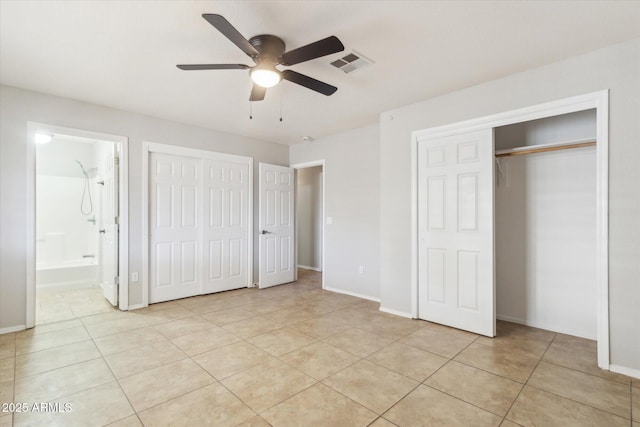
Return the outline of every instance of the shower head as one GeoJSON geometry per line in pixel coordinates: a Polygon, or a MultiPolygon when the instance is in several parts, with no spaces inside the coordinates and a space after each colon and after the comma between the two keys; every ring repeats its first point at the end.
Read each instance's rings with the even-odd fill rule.
{"type": "Polygon", "coordinates": [[[91,168],[87,170],[86,171],[83,165],[80,161],[76,159],[75,161],[81,168],[83,175],[87,178],[94,178],[97,174],[97,168],[91,168]]]}

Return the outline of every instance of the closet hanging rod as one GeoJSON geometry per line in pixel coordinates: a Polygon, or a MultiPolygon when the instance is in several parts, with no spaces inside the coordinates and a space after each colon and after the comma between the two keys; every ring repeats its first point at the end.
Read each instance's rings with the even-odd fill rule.
{"type": "Polygon", "coordinates": [[[592,146],[596,146],[596,140],[582,142],[566,144],[535,147],[535,146],[530,148],[522,147],[514,149],[507,150],[503,150],[496,152],[495,157],[507,157],[514,156],[537,153],[570,149],[592,146]]]}

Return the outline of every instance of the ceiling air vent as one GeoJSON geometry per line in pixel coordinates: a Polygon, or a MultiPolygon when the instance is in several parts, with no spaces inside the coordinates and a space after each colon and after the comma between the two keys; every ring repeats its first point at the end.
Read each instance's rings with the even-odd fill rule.
{"type": "Polygon", "coordinates": [[[360,54],[352,50],[340,58],[331,62],[331,65],[339,69],[345,73],[349,73],[363,68],[373,64],[373,62],[367,58],[360,54]]]}

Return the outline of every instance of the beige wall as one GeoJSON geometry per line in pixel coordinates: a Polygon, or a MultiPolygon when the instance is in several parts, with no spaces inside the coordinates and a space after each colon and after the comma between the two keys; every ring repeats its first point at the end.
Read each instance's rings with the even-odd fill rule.
{"type": "Polygon", "coordinates": [[[549,65],[489,82],[381,114],[380,123],[380,278],[382,307],[406,313],[410,313],[411,207],[411,132],[432,127],[480,117],[605,89],[610,89],[609,213],[610,313],[611,364],[640,371],[640,278],[640,119],[640,40],[636,39],[549,65]]]}
{"type": "MultiPolygon", "coordinates": [[[[142,142],[148,141],[253,157],[254,161],[254,179],[258,177],[258,161],[288,166],[288,146],[264,142],[226,133],[204,129],[81,102],[0,85],[0,317],[0,330],[25,325],[26,309],[26,166],[27,162],[26,133],[28,121],[129,137],[129,272],[140,272],[142,267],[141,194],[142,142]]],[[[141,304],[142,296],[141,282],[129,284],[129,305],[141,304]]],[[[257,278],[257,217],[254,215],[254,278],[257,278]]],[[[257,190],[254,194],[254,206],[257,206],[257,190]]]]}
{"type": "Polygon", "coordinates": [[[378,256],[379,202],[379,132],[377,124],[364,127],[337,134],[308,143],[297,144],[290,147],[290,158],[291,164],[325,160],[325,216],[332,218],[333,223],[325,225],[325,250],[324,275],[325,287],[373,299],[379,298],[379,260],[378,256]],[[363,274],[358,273],[360,265],[364,270],[363,274]]]}

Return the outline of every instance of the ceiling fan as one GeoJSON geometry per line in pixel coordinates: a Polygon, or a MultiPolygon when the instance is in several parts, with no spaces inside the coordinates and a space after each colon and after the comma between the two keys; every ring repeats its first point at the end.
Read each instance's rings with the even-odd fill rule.
{"type": "Polygon", "coordinates": [[[216,14],[205,14],[201,16],[246,54],[255,62],[255,66],[240,64],[181,64],[176,66],[182,70],[210,70],[249,69],[251,78],[254,82],[249,101],[260,101],[264,99],[268,87],[274,86],[284,79],[320,93],[329,96],[338,91],[336,87],[289,69],[281,71],[275,67],[279,65],[290,66],[345,50],[344,46],[337,37],[331,36],[293,50],[285,52],[285,42],[280,38],[273,35],[256,35],[248,40],[229,23],[223,16],[216,14]]]}

